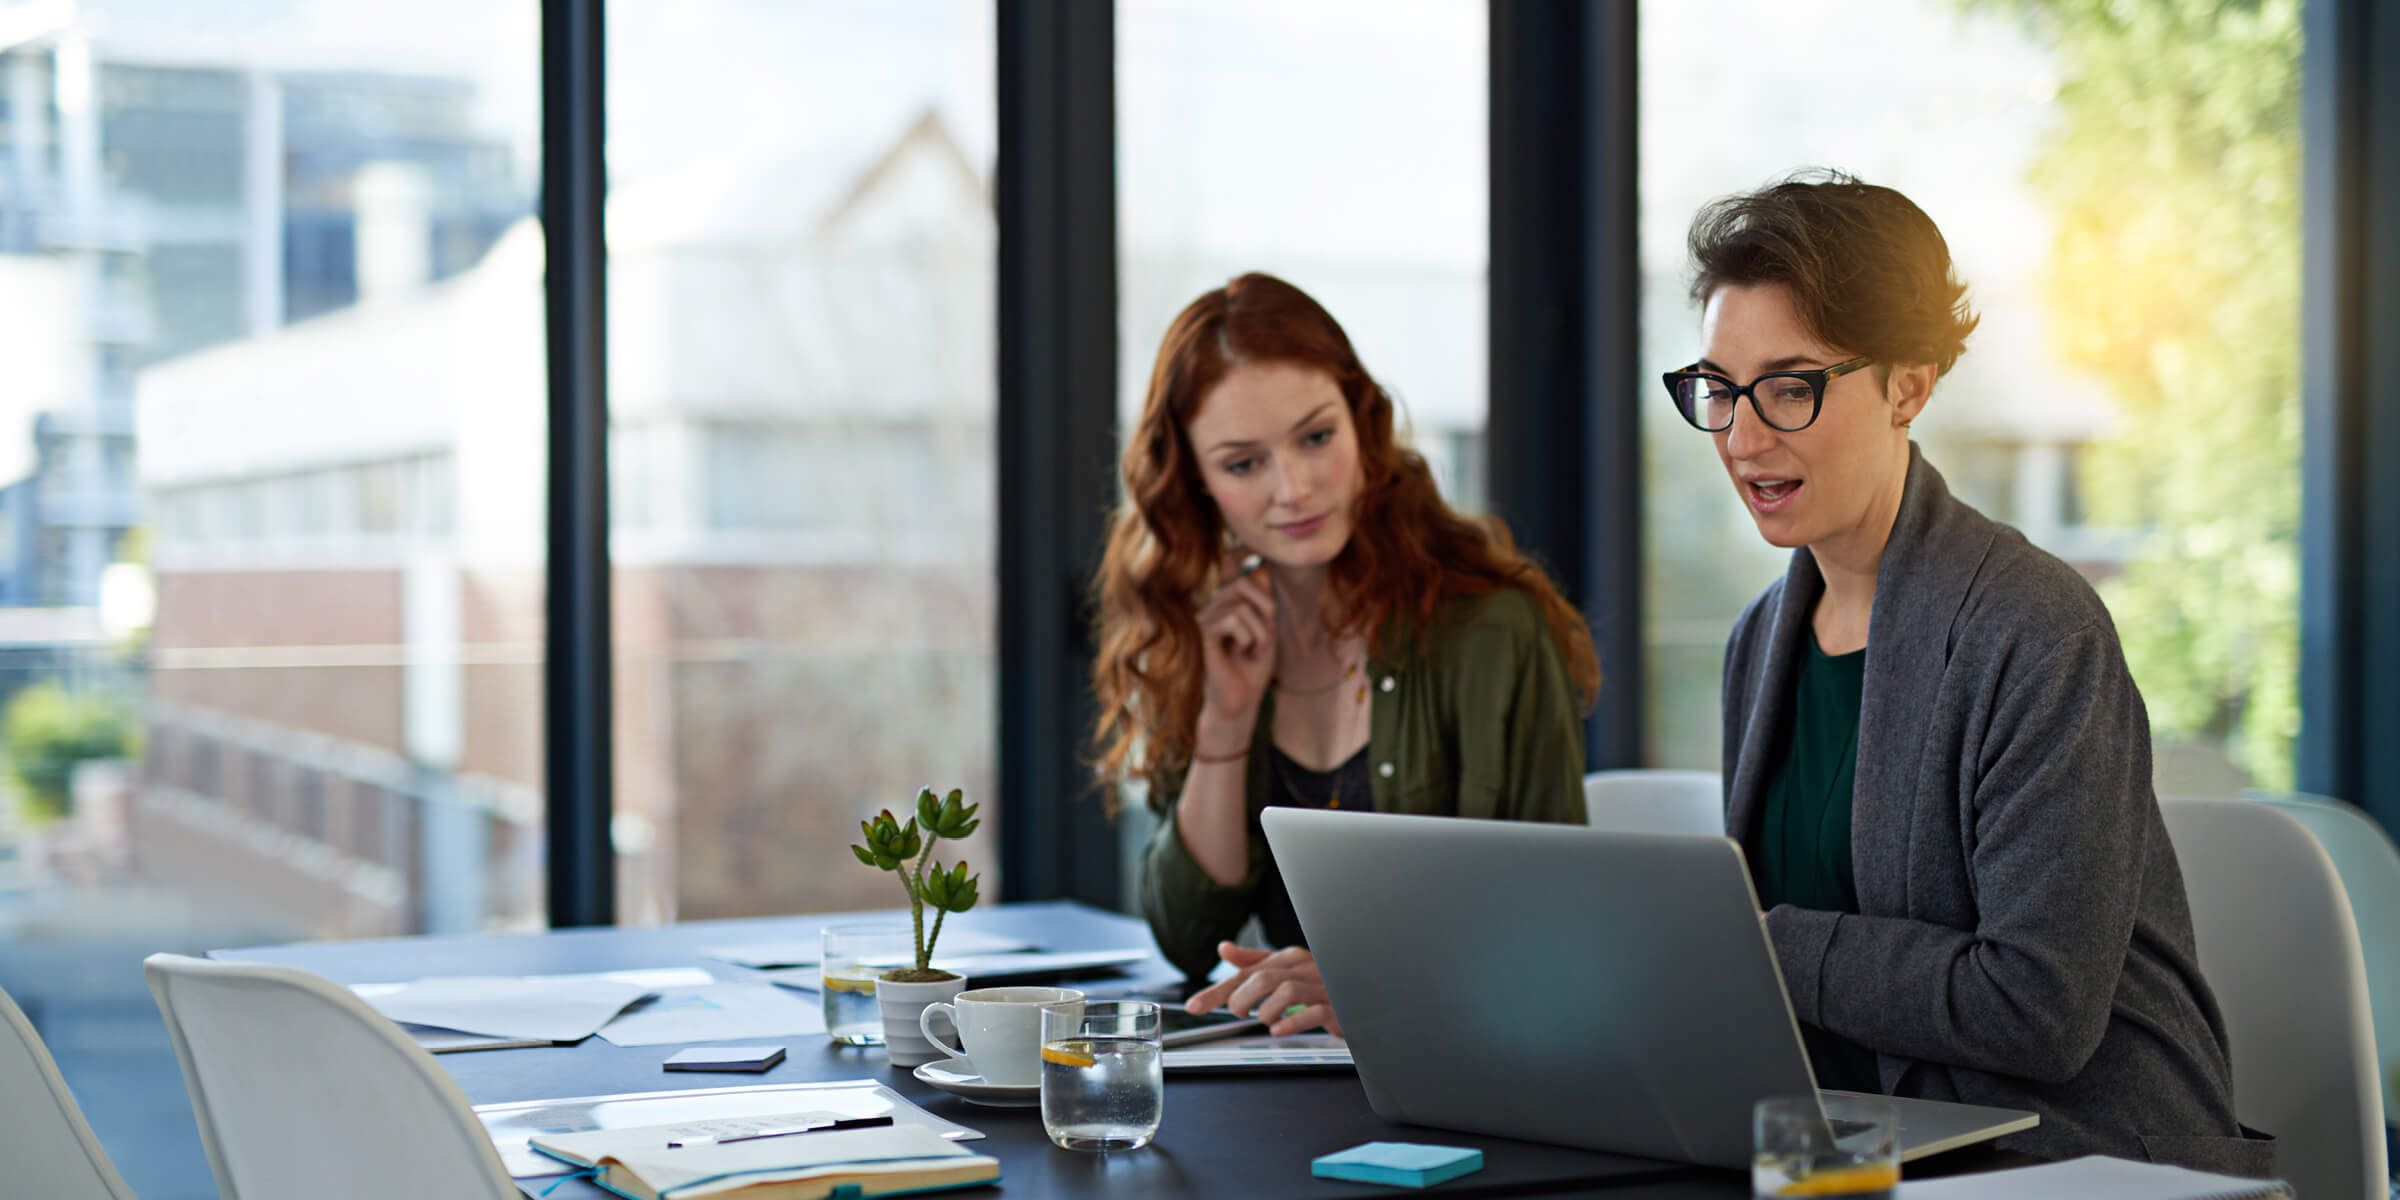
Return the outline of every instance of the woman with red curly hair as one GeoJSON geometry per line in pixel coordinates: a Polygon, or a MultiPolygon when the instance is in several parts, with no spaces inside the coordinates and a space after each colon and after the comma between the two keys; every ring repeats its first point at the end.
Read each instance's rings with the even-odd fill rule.
{"type": "Polygon", "coordinates": [[[1258,1013],[1278,1033],[1338,1027],[1259,825],[1263,807],[1285,805],[1583,823],[1581,715],[1596,693],[1600,676],[1587,624],[1496,521],[1463,518],[1445,504],[1424,459],[1395,438],[1392,399],[1367,373],[1339,324],[1311,298],[1283,280],[1254,272],[1196,298],[1168,329],[1121,465],[1124,489],[1097,581],[1096,766],[1112,807],[1128,785],[1141,785],[1161,819],[1145,858],[1143,907],[1166,957],[1196,980],[1223,958],[1241,971],[1191,998],[1192,1009],[1258,1013]],[[1240,948],[1229,941],[1255,915],[1276,951],[1240,948]]]}

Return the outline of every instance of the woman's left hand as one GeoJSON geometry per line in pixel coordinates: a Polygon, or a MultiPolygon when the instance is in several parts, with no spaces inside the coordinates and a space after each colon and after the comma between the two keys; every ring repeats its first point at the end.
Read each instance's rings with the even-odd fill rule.
{"type": "Polygon", "coordinates": [[[1320,1028],[1340,1037],[1342,1027],[1330,1004],[1312,953],[1303,947],[1290,947],[1273,951],[1242,947],[1230,942],[1220,942],[1218,949],[1221,959],[1239,968],[1237,973],[1198,992],[1187,1001],[1187,1010],[1198,1015],[1222,1006],[1240,1016],[1253,1016],[1267,1023],[1269,1034],[1283,1036],[1320,1028]]]}

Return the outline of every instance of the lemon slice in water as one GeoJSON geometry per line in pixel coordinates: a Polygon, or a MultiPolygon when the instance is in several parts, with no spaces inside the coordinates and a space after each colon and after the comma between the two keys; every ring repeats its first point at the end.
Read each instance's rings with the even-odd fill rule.
{"type": "Polygon", "coordinates": [[[1805,1178],[1785,1184],[1777,1192],[1777,1196],[1816,1197],[1835,1197],[1887,1193],[1898,1186],[1900,1175],[1897,1165],[1888,1163],[1870,1163],[1818,1171],[1805,1178]]]}
{"type": "Polygon", "coordinates": [[[1094,1066],[1097,1060],[1090,1052],[1090,1044],[1083,1042],[1061,1042],[1043,1046],[1039,1054],[1044,1062],[1070,1067],[1087,1068],[1094,1066]]]}

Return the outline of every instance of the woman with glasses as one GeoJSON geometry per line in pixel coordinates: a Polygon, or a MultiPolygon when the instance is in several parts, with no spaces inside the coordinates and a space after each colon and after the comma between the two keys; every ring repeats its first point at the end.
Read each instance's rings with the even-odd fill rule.
{"type": "Polygon", "coordinates": [[[2044,1158],[2098,1153],[2256,1175],[2271,1169],[2271,1140],[2246,1137],[2233,1116],[2225,1027],[2197,961],[2184,887],[2153,791],[2147,714],[2105,607],[2072,568],[1953,497],[1908,433],[1977,326],[1936,225],[1900,193],[1830,174],[1800,176],[1704,207],[1690,229],[1702,358],[1664,381],[1682,419],[1711,436],[1724,471],[1763,538],[1792,552],[1788,569],[1736,621],[1722,677],[1727,833],[1744,843],[1773,944],[1821,1086],[2037,1110],[2042,1124],[2003,1145],[2044,1158]]]}
{"type": "Polygon", "coordinates": [[[1226,959],[1241,971],[1191,998],[1194,1012],[1226,1005],[1283,1033],[1336,1024],[1259,824],[1263,807],[1280,805],[1583,823],[1581,714],[1598,688],[1599,670],[1585,621],[1495,521],[1464,518],[1443,502],[1426,462],[1395,435],[1393,400],[1367,373],[1339,324],[1311,298],[1279,278],[1251,273],[1196,298],[1170,325],[1122,459],[1123,492],[1096,582],[1097,771],[1112,805],[1128,785],[1139,785],[1160,819],[1143,865],[1142,904],[1166,958],[1195,979],[1226,959]],[[1244,949],[1228,941],[1255,915],[1276,951],[1244,949]]]}

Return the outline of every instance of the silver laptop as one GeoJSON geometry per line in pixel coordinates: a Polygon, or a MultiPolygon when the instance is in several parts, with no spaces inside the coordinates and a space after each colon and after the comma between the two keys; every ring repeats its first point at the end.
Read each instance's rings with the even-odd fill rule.
{"type": "MultiPolygon", "coordinates": [[[[1376,1113],[1387,1119],[1728,1168],[1749,1165],[1755,1100],[1817,1091],[1738,845],[1726,838],[1610,832],[1562,825],[1280,808],[1266,809],[1263,826],[1376,1113]]],[[[1895,1097],[1905,1160],[2034,1128],[2037,1115],[2021,1111],[1895,1097]]]]}

